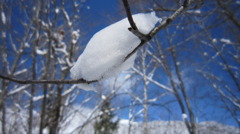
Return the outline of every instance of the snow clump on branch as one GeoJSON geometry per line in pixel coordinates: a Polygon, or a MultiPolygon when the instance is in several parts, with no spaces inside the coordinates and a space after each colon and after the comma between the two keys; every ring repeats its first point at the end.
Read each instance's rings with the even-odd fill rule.
{"type": "MultiPolygon", "coordinates": [[[[131,26],[130,25],[127,18],[125,18],[101,30],[95,34],[93,36],[88,43],[84,51],[79,57],[77,61],[70,71],[72,79],[79,79],[81,78],[88,81],[98,80],[107,78],[115,75],[119,73],[132,67],[136,56],[136,54],[134,54],[126,60],[125,59],[127,56],[129,54],[140,44],[141,40],[127,29],[131,26]]],[[[151,13],[142,13],[136,14],[132,16],[140,32],[144,34],[148,34],[155,26],[156,24],[161,22],[161,18],[159,18],[155,15],[155,11],[151,13]]]]}

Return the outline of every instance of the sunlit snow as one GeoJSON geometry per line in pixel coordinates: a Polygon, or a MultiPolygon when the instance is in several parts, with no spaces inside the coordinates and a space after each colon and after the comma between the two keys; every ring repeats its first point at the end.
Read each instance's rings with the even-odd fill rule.
{"type": "Polygon", "coordinates": [[[72,32],[72,43],[75,44],[76,44],[80,36],[79,32],[80,32],[79,28],[78,30],[72,32]]]}
{"type": "Polygon", "coordinates": [[[5,12],[1,12],[2,23],[5,24],[6,24],[6,17],[4,13],[5,12]]]}
{"type": "MultiPolygon", "coordinates": [[[[125,57],[130,53],[131,53],[134,48],[140,43],[140,39],[129,31],[128,29],[130,26],[128,21],[126,18],[109,26],[96,33],[90,40],[87,45],[83,53],[79,57],[76,63],[71,69],[71,77],[74,79],[78,79],[82,78],[89,81],[98,80],[116,75],[122,71],[130,68],[133,66],[136,55],[136,53],[124,62],[125,57]]],[[[140,32],[146,34],[150,32],[155,26],[155,24],[161,21],[161,18],[156,17],[155,12],[146,14],[140,13],[132,16],[140,32]]]]}
{"type": "Polygon", "coordinates": [[[45,48],[44,50],[36,49],[36,53],[40,55],[44,55],[47,54],[47,50],[45,48]]]}
{"type": "Polygon", "coordinates": [[[213,39],[212,40],[213,43],[217,43],[217,39],[215,38],[213,39]]]}
{"type": "Polygon", "coordinates": [[[201,10],[188,10],[187,12],[189,13],[196,14],[201,14],[201,10]]]}
{"type": "MultiPolygon", "coordinates": [[[[81,133],[86,134],[94,134],[94,122],[97,121],[93,119],[99,115],[100,111],[83,107],[78,107],[74,106],[66,111],[63,116],[61,121],[59,123],[59,130],[58,134],[77,134],[81,133]]],[[[12,133],[24,134],[27,133],[26,129],[28,121],[28,113],[27,109],[24,109],[20,106],[16,104],[15,109],[6,108],[6,128],[7,132],[12,133]]],[[[183,121],[148,121],[148,134],[188,134],[187,128],[183,121]]],[[[211,121],[207,121],[209,122],[205,122],[197,123],[196,126],[197,132],[200,134],[217,134],[221,133],[222,134],[238,134],[240,131],[240,129],[236,127],[228,126],[211,121]]],[[[126,134],[130,132],[132,134],[142,134],[144,127],[144,123],[131,120],[127,119],[120,119],[119,122],[117,131],[113,134],[126,134]]],[[[33,119],[32,133],[34,134],[39,132],[40,114],[38,111],[33,111],[33,119]]],[[[43,134],[48,134],[49,132],[48,126],[43,130],[43,134]]],[[[2,126],[1,121],[0,126],[2,126]]]]}
{"type": "Polygon", "coordinates": [[[187,119],[187,117],[188,117],[186,113],[183,113],[182,116],[183,120],[187,119]]]}
{"type": "Polygon", "coordinates": [[[55,11],[57,15],[59,12],[59,8],[56,8],[55,11]]]}
{"type": "Polygon", "coordinates": [[[221,38],[220,41],[227,44],[232,44],[231,40],[223,38],[221,38]]]}

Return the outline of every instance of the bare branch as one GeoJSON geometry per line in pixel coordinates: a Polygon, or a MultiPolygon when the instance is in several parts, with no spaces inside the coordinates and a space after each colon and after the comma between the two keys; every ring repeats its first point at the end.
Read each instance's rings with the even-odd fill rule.
{"type": "MultiPolygon", "coordinates": [[[[185,0],[183,5],[177,10],[169,17],[166,19],[154,29],[148,34],[146,35],[143,34],[137,30],[134,30],[134,27],[133,29],[129,28],[130,31],[135,35],[141,39],[141,43],[130,53],[125,57],[124,61],[125,61],[130,57],[140,48],[154,36],[161,30],[166,27],[177,17],[186,10],[191,3],[190,4],[190,0],[185,0]]],[[[128,17],[130,12],[126,10],[126,11],[128,15],[128,17]]],[[[129,23],[131,24],[132,23],[129,19],[129,23]]],[[[123,2],[124,2],[128,0],[123,0],[123,2]]],[[[131,18],[133,17],[129,17],[131,18]]],[[[130,15],[131,16],[131,13],[130,15]]]]}
{"type": "Polygon", "coordinates": [[[192,1],[188,0],[185,0],[183,5],[177,10],[169,17],[166,19],[154,29],[149,33],[149,36],[153,37],[154,36],[161,30],[171,23],[175,18],[176,18],[182,13],[186,10],[191,3],[190,2],[192,1]]]}
{"type": "Polygon", "coordinates": [[[138,30],[138,29],[132,17],[131,11],[129,5],[128,1],[126,0],[122,0],[122,1],[124,5],[125,10],[128,18],[128,20],[131,26],[134,30],[138,30]]]}
{"type": "Polygon", "coordinates": [[[95,80],[91,81],[87,81],[83,79],[71,80],[22,80],[15,78],[7,76],[0,74],[0,78],[11,81],[21,84],[74,84],[85,83],[89,83],[98,82],[95,80]]]}

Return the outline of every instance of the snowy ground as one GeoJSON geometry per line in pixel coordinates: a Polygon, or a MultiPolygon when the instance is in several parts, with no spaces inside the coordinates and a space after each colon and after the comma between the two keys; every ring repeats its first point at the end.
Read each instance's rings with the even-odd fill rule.
{"type": "MultiPolygon", "coordinates": [[[[93,119],[97,112],[93,112],[93,110],[84,108],[84,109],[75,108],[70,110],[65,114],[64,119],[60,124],[61,126],[59,134],[79,134],[79,132],[82,134],[94,134],[94,130],[93,127],[94,121],[93,119]]],[[[187,128],[182,121],[154,121],[148,123],[148,133],[151,134],[188,134],[187,128]]],[[[25,110],[21,110],[14,112],[11,110],[7,110],[7,129],[9,133],[13,133],[18,132],[18,134],[26,134],[27,126],[26,127],[28,114],[25,110]]],[[[240,134],[240,129],[235,127],[223,125],[216,122],[202,122],[197,124],[197,128],[198,134],[240,134]]],[[[143,134],[143,123],[137,122],[130,122],[127,120],[120,120],[119,124],[119,128],[116,134],[128,134],[130,129],[130,134],[143,134]]],[[[38,133],[39,119],[39,114],[36,112],[34,112],[33,133],[38,133]]],[[[45,129],[44,134],[48,134],[47,128],[45,129]]],[[[0,124],[0,131],[1,129],[1,122],[0,124]]]]}

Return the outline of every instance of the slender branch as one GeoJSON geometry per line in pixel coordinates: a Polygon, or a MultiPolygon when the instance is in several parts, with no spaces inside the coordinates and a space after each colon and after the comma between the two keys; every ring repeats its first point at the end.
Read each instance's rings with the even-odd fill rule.
{"type": "Polygon", "coordinates": [[[130,31],[142,41],[147,42],[150,40],[151,40],[151,36],[147,35],[149,34],[144,34],[139,31],[140,30],[135,30],[132,28],[128,28],[129,32],[130,31]]]}
{"type": "Polygon", "coordinates": [[[130,26],[131,26],[128,30],[130,31],[135,35],[142,41],[146,42],[150,40],[152,38],[148,35],[144,34],[139,31],[132,17],[132,15],[128,1],[129,0],[122,0],[127,16],[130,26]]]}
{"type": "Polygon", "coordinates": [[[149,33],[149,36],[153,37],[154,36],[161,30],[171,23],[175,18],[176,18],[188,8],[191,3],[190,4],[190,0],[185,0],[183,5],[178,9],[169,17],[166,19],[154,29],[149,33]]]}
{"type": "Polygon", "coordinates": [[[96,80],[92,81],[87,81],[83,79],[69,80],[22,80],[8,76],[7,76],[0,74],[0,78],[11,81],[21,84],[73,84],[86,83],[90,83],[97,82],[96,80]]]}
{"type": "Polygon", "coordinates": [[[132,15],[129,5],[128,0],[122,0],[122,1],[124,5],[124,6],[128,19],[129,22],[131,27],[135,30],[139,30],[138,29],[132,17],[132,15]]]}
{"type": "MultiPolygon", "coordinates": [[[[134,34],[141,39],[141,43],[130,53],[125,57],[124,61],[125,61],[130,57],[140,48],[153,37],[161,30],[166,27],[176,18],[182,13],[186,10],[191,3],[190,2],[192,1],[188,0],[185,0],[182,6],[177,10],[169,17],[166,19],[160,24],[149,33],[150,34],[145,35],[138,31],[139,30],[134,30],[134,28],[129,28],[130,31],[134,34]]],[[[129,15],[130,12],[126,10],[128,17],[132,16],[131,15],[131,14],[129,15]]],[[[127,0],[123,0],[124,3],[127,3],[127,0]]],[[[129,8],[130,7],[125,7],[125,9],[129,8]]],[[[130,24],[133,22],[129,21],[130,24]]]]}

